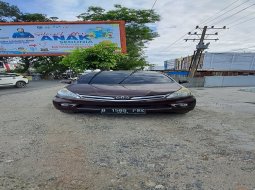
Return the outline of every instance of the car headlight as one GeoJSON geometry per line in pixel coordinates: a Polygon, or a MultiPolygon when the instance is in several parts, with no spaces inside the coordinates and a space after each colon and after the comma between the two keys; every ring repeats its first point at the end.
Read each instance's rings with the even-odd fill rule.
{"type": "Polygon", "coordinates": [[[191,96],[191,94],[192,96],[191,91],[184,87],[181,88],[181,89],[173,93],[166,97],[169,99],[174,98],[184,97],[191,96]]]}
{"type": "Polygon", "coordinates": [[[57,94],[57,96],[61,97],[62,98],[71,98],[80,99],[80,96],[72,92],[65,88],[64,88],[60,90],[59,90],[57,94]]]}

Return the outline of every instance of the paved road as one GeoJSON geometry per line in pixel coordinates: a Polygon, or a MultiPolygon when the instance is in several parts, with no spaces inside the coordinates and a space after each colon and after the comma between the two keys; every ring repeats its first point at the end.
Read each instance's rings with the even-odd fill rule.
{"type": "Polygon", "coordinates": [[[30,81],[26,88],[7,87],[0,87],[0,96],[4,95],[15,94],[17,93],[31,91],[43,88],[47,88],[56,86],[60,85],[60,82],[57,80],[53,80],[49,81],[45,80],[41,80],[39,81],[30,81]]]}
{"type": "Polygon", "coordinates": [[[52,97],[65,85],[56,83],[52,87],[42,88],[21,93],[0,96],[0,190],[114,190],[255,190],[255,177],[255,105],[249,102],[254,102],[255,96],[250,90],[242,91],[238,88],[209,88],[191,89],[197,98],[197,106],[194,110],[184,115],[172,114],[155,114],[136,116],[121,116],[93,114],[66,114],[55,109],[52,104],[52,97]]]}

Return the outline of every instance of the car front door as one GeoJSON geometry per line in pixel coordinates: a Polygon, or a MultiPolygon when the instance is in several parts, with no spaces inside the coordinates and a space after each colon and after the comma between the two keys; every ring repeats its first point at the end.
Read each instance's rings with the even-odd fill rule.
{"type": "Polygon", "coordinates": [[[0,74],[0,86],[4,86],[13,85],[13,76],[10,75],[0,74]]]}

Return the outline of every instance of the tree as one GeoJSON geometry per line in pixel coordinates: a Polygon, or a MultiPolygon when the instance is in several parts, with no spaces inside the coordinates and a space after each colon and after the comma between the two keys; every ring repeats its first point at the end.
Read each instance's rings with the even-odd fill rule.
{"type": "Polygon", "coordinates": [[[68,66],[65,65],[61,63],[62,57],[58,56],[54,57],[56,56],[51,57],[47,56],[43,56],[41,57],[36,57],[37,59],[38,60],[34,61],[33,66],[37,72],[38,72],[44,75],[42,76],[47,76],[51,74],[52,74],[56,75],[61,74],[67,70],[68,70],[68,66]]]}
{"type": "Polygon", "coordinates": [[[47,18],[47,15],[38,13],[25,13],[27,14],[22,14],[18,16],[16,21],[29,22],[44,22],[51,21],[51,19],[47,18]]]}
{"type": "Polygon", "coordinates": [[[119,61],[125,57],[126,56],[120,53],[120,49],[116,44],[106,41],[98,44],[93,47],[87,48],[81,48],[75,49],[72,53],[68,55],[63,58],[62,63],[66,66],[67,66],[76,72],[81,72],[87,69],[96,69],[107,70],[114,69],[119,61]]]}
{"type": "Polygon", "coordinates": [[[160,20],[160,15],[156,14],[154,10],[144,10],[127,8],[120,5],[115,5],[115,10],[105,11],[103,8],[90,6],[86,12],[79,15],[78,18],[82,19],[85,21],[89,21],[94,20],[92,21],[107,20],[122,20],[126,21],[126,26],[127,48],[128,56],[123,60],[120,65],[119,63],[116,68],[121,69],[133,69],[137,67],[142,67],[147,65],[143,52],[143,48],[145,47],[145,43],[154,39],[158,34],[150,29],[146,24],[150,23],[154,23],[160,20]]]}
{"type": "Polygon", "coordinates": [[[52,21],[56,21],[60,18],[56,17],[50,17],[50,20],[52,21]]]}
{"type": "Polygon", "coordinates": [[[0,22],[14,21],[15,20],[21,15],[21,12],[17,6],[11,5],[8,3],[1,1],[0,2],[0,22]]]}

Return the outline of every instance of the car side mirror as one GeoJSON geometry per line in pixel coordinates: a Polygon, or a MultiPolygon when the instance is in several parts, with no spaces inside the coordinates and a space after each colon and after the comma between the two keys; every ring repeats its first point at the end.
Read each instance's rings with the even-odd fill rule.
{"type": "Polygon", "coordinates": [[[69,84],[73,83],[72,82],[72,80],[67,80],[69,79],[65,80],[61,80],[60,83],[69,84]]]}
{"type": "Polygon", "coordinates": [[[189,81],[185,80],[179,80],[179,84],[189,83],[189,81]]]}

